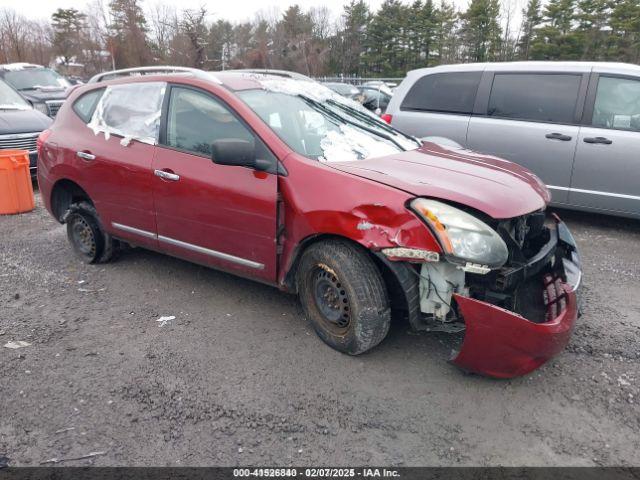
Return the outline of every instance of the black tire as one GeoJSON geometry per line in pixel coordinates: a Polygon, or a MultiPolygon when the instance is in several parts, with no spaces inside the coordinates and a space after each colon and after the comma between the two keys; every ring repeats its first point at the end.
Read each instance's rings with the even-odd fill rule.
{"type": "Polygon", "coordinates": [[[67,233],[68,239],[76,255],[84,262],[89,264],[100,263],[106,263],[114,258],[116,249],[116,241],[102,229],[97,213],[93,205],[85,200],[71,205],[69,209],[64,216],[64,220],[67,226],[67,233]]]}
{"type": "Polygon", "coordinates": [[[362,248],[350,242],[336,239],[320,242],[311,246],[303,253],[296,275],[298,293],[303,308],[314,329],[323,341],[336,350],[352,355],[360,354],[379,344],[387,336],[391,318],[389,300],[381,274],[372,260],[362,248]]]}

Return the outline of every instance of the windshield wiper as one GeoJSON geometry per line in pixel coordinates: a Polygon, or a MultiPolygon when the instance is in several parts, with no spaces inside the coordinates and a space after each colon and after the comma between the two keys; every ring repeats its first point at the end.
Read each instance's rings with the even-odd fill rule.
{"type": "Polygon", "coordinates": [[[423,144],[417,138],[402,132],[393,128],[382,121],[378,121],[365,113],[360,111],[353,107],[334,100],[328,100],[327,103],[335,106],[357,117],[370,124],[394,134],[398,135],[398,134],[414,142],[419,146],[423,144]]]}
{"type": "Polygon", "coordinates": [[[58,85],[32,85],[34,86],[19,88],[18,91],[36,90],[47,91],[56,91],[60,90],[61,92],[65,88],[58,85]]]}
{"type": "Polygon", "coordinates": [[[340,115],[336,112],[327,107],[320,102],[300,94],[299,97],[308,104],[313,107],[320,110],[324,113],[343,122],[361,129],[369,133],[384,139],[392,143],[402,151],[406,151],[406,148],[391,136],[373,128],[370,128],[358,122],[351,120],[340,115]]]}

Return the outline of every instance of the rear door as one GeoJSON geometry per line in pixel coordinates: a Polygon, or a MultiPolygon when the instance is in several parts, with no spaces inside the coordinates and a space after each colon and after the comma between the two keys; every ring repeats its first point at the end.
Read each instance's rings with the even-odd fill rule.
{"type": "MultiPolygon", "coordinates": [[[[463,71],[461,72],[439,72],[426,74],[417,80],[409,89],[402,99],[398,109],[393,111],[392,125],[402,131],[420,138],[436,136],[448,138],[465,145],[468,125],[483,71],[463,71]]],[[[395,94],[402,95],[402,91],[395,94]]]]}
{"type": "Polygon", "coordinates": [[[209,92],[185,86],[173,85],[170,90],[165,109],[161,138],[153,164],[153,191],[160,248],[169,253],[200,263],[271,282],[276,280],[276,231],[277,175],[243,167],[219,165],[211,161],[211,145],[216,139],[242,139],[255,141],[257,154],[261,159],[274,161],[274,170],[277,159],[241,118],[222,100],[209,92]]]}
{"type": "Polygon", "coordinates": [[[139,245],[157,248],[156,227],[152,194],[152,164],[159,127],[162,102],[166,84],[162,82],[137,82],[128,84],[113,85],[103,89],[97,105],[93,106],[97,93],[88,93],[80,97],[72,106],[79,118],[89,123],[85,126],[70,129],[68,137],[71,147],[68,152],[77,166],[81,185],[86,186],[106,230],[118,237],[139,245]],[[91,111],[91,118],[84,116],[91,111]]]}
{"type": "Polygon", "coordinates": [[[567,73],[538,71],[522,72],[496,71],[490,83],[486,97],[478,115],[471,118],[467,135],[468,148],[507,159],[526,167],[538,175],[552,191],[554,203],[562,204],[567,202],[574,156],[588,77],[586,72],[567,73]]]}
{"type": "Polygon", "coordinates": [[[582,127],[578,141],[569,201],[573,205],[626,213],[640,217],[640,159],[638,155],[640,148],[640,77],[627,75],[618,75],[611,73],[594,73],[590,84],[587,105],[585,109],[585,121],[586,125],[582,127]]]}

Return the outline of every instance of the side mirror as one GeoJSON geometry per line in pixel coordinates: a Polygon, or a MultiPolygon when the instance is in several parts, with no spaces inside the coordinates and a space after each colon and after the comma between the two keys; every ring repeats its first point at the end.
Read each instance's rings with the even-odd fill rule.
{"type": "Polygon", "coordinates": [[[255,168],[256,164],[256,153],[255,142],[242,139],[233,138],[217,140],[213,142],[211,150],[212,154],[212,160],[215,164],[234,166],[242,166],[255,168]]]}

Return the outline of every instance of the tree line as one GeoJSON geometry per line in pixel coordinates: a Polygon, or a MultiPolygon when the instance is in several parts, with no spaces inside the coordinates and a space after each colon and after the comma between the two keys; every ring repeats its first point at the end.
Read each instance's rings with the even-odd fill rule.
{"type": "Polygon", "coordinates": [[[85,76],[105,69],[160,64],[182,65],[212,70],[243,68],[268,68],[294,70],[311,76],[333,75],[399,77],[411,69],[450,63],[521,60],[599,60],[638,63],[640,59],[640,0],[550,0],[544,4],[539,0],[529,0],[519,16],[511,0],[471,0],[465,10],[458,10],[450,0],[415,0],[409,3],[398,0],[385,0],[378,10],[372,11],[364,0],[350,0],[336,16],[324,6],[304,11],[296,4],[283,11],[260,11],[252,21],[236,23],[212,17],[205,6],[195,10],[180,10],[166,3],[143,4],[143,0],[91,0],[82,11],[74,8],[58,9],[48,22],[30,20],[9,9],[0,9],[0,63],[20,61],[48,64],[55,58],[61,68],[82,65],[85,76]]]}

